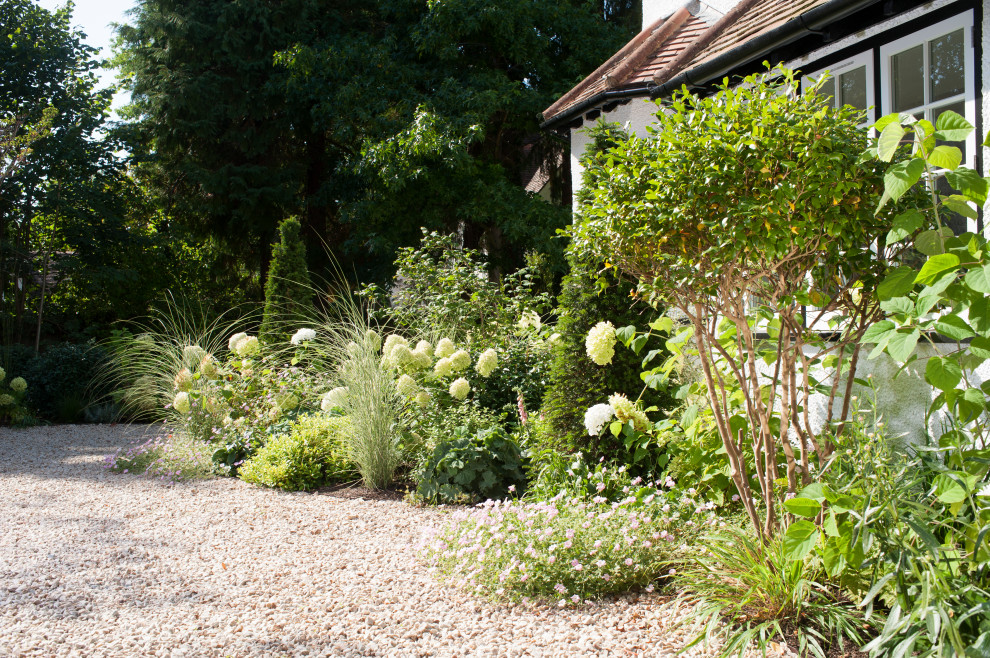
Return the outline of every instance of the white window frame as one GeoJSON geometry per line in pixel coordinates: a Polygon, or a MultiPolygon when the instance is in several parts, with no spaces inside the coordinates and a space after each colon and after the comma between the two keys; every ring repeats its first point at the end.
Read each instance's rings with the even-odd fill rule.
{"type": "MultiPolygon", "coordinates": [[[[973,126],[977,125],[977,114],[975,80],[976,67],[973,39],[974,15],[971,9],[963,13],[922,29],[907,36],[884,45],[880,46],[881,66],[881,100],[882,116],[892,112],[892,56],[919,45],[923,46],[925,66],[927,71],[929,54],[927,44],[931,40],[958,30],[962,28],[964,37],[964,97],[965,117],[973,126]]],[[[975,130],[965,141],[967,156],[964,164],[976,170],[977,142],[975,130]]],[[[922,111],[946,104],[953,101],[926,102],[922,111]]],[[[930,92],[926,82],[925,93],[926,99],[930,92]]]]}
{"type": "Polygon", "coordinates": [[[801,81],[802,93],[807,93],[808,89],[826,73],[836,81],[836,93],[838,93],[838,77],[844,73],[865,66],[866,78],[866,97],[867,105],[865,121],[859,125],[863,127],[868,127],[876,121],[876,105],[874,89],[874,51],[871,49],[855,55],[833,65],[802,76],[801,81]]]}

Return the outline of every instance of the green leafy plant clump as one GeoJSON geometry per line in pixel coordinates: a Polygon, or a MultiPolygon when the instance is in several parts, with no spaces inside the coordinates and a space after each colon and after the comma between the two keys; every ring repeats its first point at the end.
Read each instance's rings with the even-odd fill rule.
{"type": "Polygon", "coordinates": [[[428,502],[450,503],[489,499],[493,500],[506,498],[513,494],[521,495],[526,488],[525,460],[518,446],[499,427],[480,431],[471,437],[465,435],[463,430],[450,439],[437,445],[420,472],[417,493],[428,502]]]}
{"type": "Polygon", "coordinates": [[[689,501],[676,510],[660,492],[641,487],[639,492],[611,505],[602,497],[565,497],[563,493],[549,500],[533,502],[514,501],[489,503],[459,514],[424,545],[423,554],[428,563],[451,583],[483,596],[512,600],[538,599],[555,601],[559,606],[574,605],[641,586],[651,592],[655,580],[669,571],[671,558],[688,531],[704,522],[705,512],[695,517],[689,501]]]}
{"type": "Polygon", "coordinates": [[[293,423],[289,432],[273,436],[239,469],[239,477],[247,482],[290,491],[310,490],[326,483],[353,479],[357,473],[346,452],[346,435],[351,430],[347,418],[314,414],[302,417],[293,423]]]}

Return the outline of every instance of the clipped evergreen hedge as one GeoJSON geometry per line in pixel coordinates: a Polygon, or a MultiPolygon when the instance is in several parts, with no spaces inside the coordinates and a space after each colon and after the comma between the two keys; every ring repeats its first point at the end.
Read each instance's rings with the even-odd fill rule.
{"type": "Polygon", "coordinates": [[[258,336],[267,344],[288,339],[288,335],[296,329],[295,323],[307,315],[313,305],[314,297],[307,266],[305,245],[302,239],[300,222],[294,217],[289,217],[279,225],[280,241],[273,246],[271,266],[265,286],[265,302],[263,318],[258,336]]]}

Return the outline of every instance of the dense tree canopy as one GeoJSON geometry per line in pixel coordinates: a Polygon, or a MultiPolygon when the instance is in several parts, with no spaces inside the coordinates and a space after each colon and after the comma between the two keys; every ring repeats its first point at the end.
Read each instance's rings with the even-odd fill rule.
{"type": "Polygon", "coordinates": [[[233,255],[263,268],[279,221],[292,213],[300,216],[312,259],[325,242],[344,263],[368,270],[390,261],[396,247],[416,241],[422,227],[460,232],[468,246],[481,246],[508,263],[520,262],[524,248],[549,250],[548,239],[567,219],[567,212],[523,191],[521,175],[560,153],[561,147],[538,135],[539,112],[607,56],[630,33],[604,20],[609,16],[631,25],[629,2],[451,0],[380,0],[372,2],[301,0],[273,3],[262,0],[140,0],[130,25],[121,29],[119,64],[133,93],[133,152],[144,161],[143,172],[172,215],[202,234],[219,238],[233,255]]]}

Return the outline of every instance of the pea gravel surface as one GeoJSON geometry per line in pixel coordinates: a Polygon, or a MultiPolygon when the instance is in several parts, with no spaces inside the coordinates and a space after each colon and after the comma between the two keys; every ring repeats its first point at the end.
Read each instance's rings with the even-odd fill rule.
{"type": "MultiPolygon", "coordinates": [[[[327,495],[281,493],[225,478],[171,484],[140,476],[108,472],[102,467],[104,456],[154,428],[91,425],[41,427],[19,430],[0,428],[0,656],[672,656],[685,642],[691,630],[676,625],[678,613],[655,595],[633,595],[579,608],[497,605],[438,583],[417,558],[417,548],[427,527],[443,522],[443,510],[415,508],[399,501],[374,501],[327,495]]],[[[685,655],[706,655],[700,648],[685,655]]]]}

